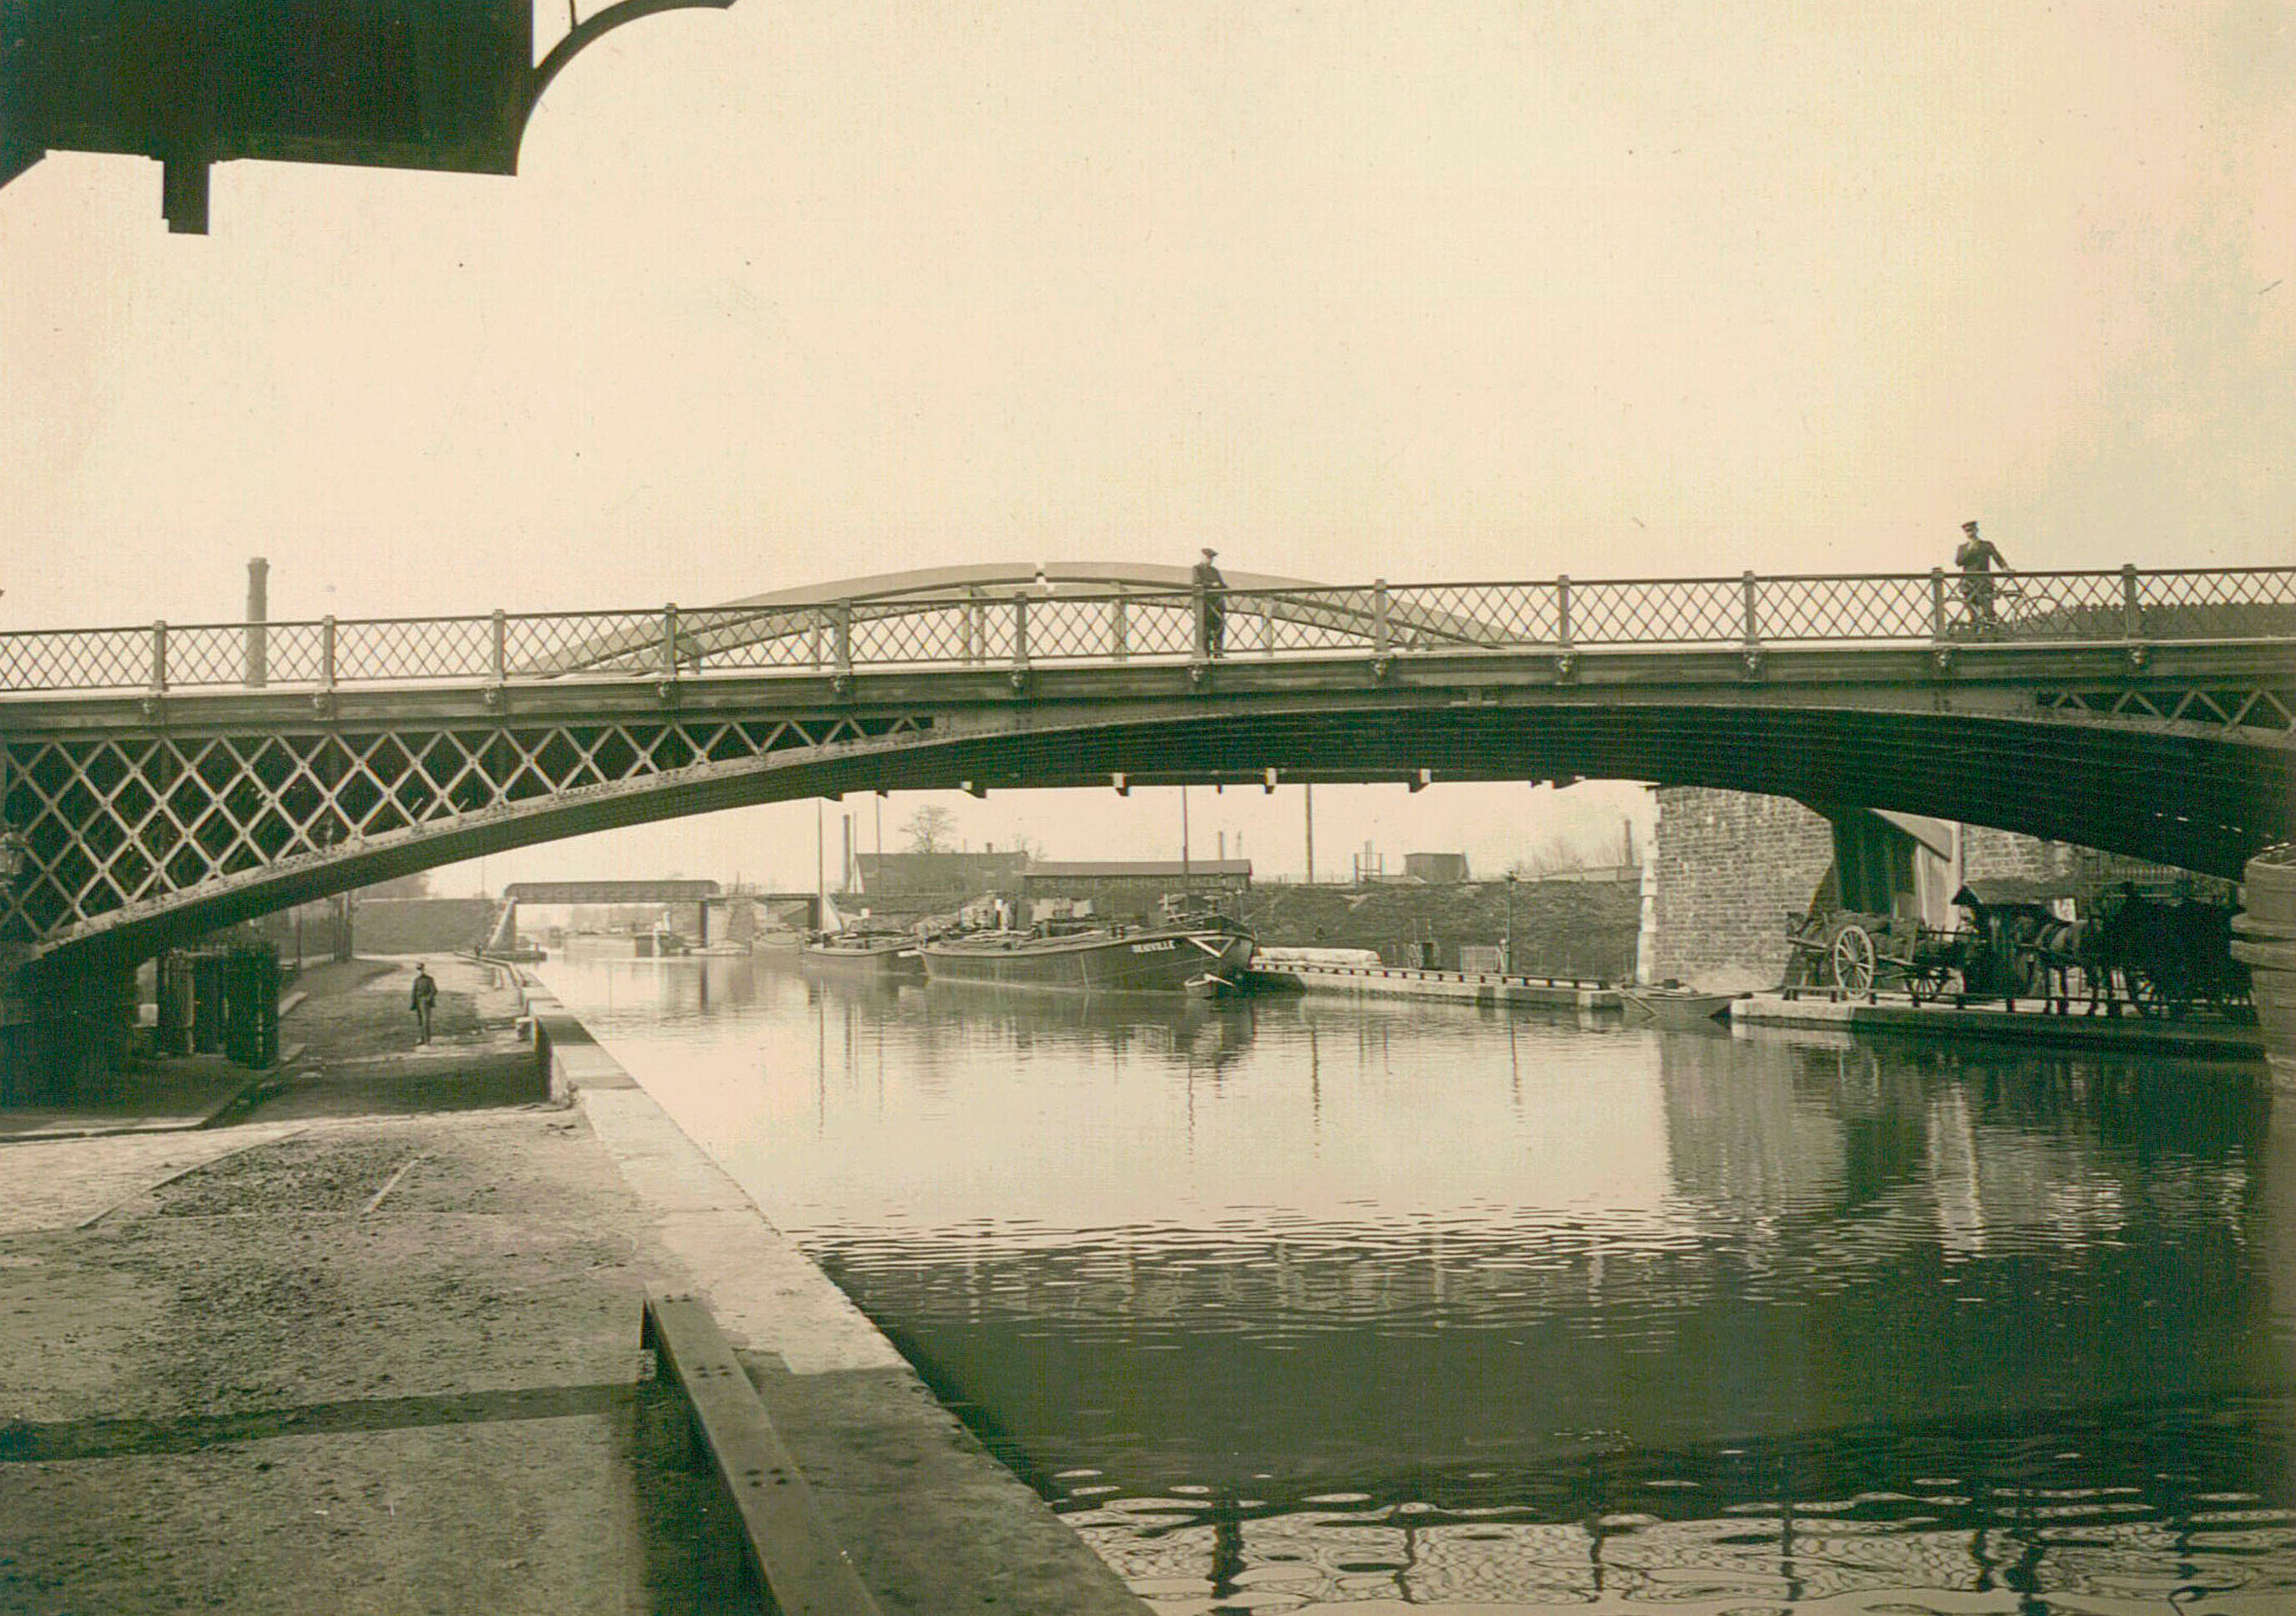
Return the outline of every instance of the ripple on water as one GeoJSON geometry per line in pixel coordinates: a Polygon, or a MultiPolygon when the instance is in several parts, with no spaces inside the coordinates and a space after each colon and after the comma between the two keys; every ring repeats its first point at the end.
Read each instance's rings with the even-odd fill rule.
{"type": "Polygon", "coordinates": [[[895,1337],[943,1392],[1143,1594],[1201,1612],[1370,1602],[1725,1609],[1993,1608],[2012,1596],[2100,1612],[2223,1589],[2246,1610],[2296,1609],[2295,1419],[2276,1375],[2295,1335],[2287,1206],[2261,1190],[2296,1171],[2264,1113],[2218,1075],[2081,1058],[1771,1040],[1633,1037],[1445,1009],[1304,1003],[1224,1013],[847,994],[791,976],[625,963],[553,978],[656,1095],[895,1337]]]}

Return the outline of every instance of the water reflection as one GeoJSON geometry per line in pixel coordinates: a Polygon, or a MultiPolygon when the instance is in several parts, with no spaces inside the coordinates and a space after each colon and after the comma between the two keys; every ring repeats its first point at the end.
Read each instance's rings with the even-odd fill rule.
{"type": "Polygon", "coordinates": [[[1226,1008],[874,988],[716,962],[561,968],[562,993],[898,1342],[942,1393],[1142,1591],[1169,1611],[1297,1609],[1357,1602],[1632,1604],[1716,1611],[1850,1601],[1847,1608],[2213,1611],[2296,1609],[2288,1382],[2296,1151],[2242,1075],[2162,1063],[1597,1029],[1439,1007],[1290,999],[1226,1008]]]}

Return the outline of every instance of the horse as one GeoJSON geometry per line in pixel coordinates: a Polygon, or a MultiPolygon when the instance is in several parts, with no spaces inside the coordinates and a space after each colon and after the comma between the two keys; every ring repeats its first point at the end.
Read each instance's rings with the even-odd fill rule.
{"type": "Polygon", "coordinates": [[[2099,973],[2107,980],[2117,975],[2122,994],[2144,1013],[2182,1016],[2194,1002],[2229,1003],[2244,999],[2249,993],[2248,969],[2230,955],[2232,908],[2183,896],[2170,902],[2148,898],[2124,882],[2118,890],[2118,901],[2101,916],[2091,948],[2099,973]]]}

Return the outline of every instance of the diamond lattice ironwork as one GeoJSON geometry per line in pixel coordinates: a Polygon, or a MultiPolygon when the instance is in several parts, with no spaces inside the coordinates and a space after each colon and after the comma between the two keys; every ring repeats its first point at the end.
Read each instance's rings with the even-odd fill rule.
{"type": "MultiPolygon", "coordinates": [[[[320,688],[439,681],[529,682],[591,677],[685,676],[1196,657],[1201,606],[1193,590],[1078,588],[1037,585],[757,606],[106,628],[0,635],[0,695],[256,685],[320,688]]],[[[1986,639],[2095,642],[2296,639],[2296,569],[2028,573],[1971,579],[1959,574],[1510,582],[1213,591],[1226,649],[1269,654],[1431,652],[1561,644],[1672,646],[1986,639]]]]}
{"type": "Polygon", "coordinates": [[[926,718],[861,718],[835,715],[774,720],[683,719],[340,732],[315,729],[226,737],[20,741],[6,746],[4,821],[23,833],[29,866],[0,901],[0,943],[45,944],[131,905],[194,899],[226,878],[290,861],[322,859],[359,850],[375,840],[583,792],[675,779],[697,768],[764,759],[775,753],[922,731],[926,718]]]}
{"type": "Polygon", "coordinates": [[[2198,725],[2216,730],[2275,736],[2296,735],[2296,684],[2279,686],[2121,684],[2107,687],[2083,689],[2045,689],[2036,693],[2036,704],[2044,710],[2067,713],[2198,725]]]}

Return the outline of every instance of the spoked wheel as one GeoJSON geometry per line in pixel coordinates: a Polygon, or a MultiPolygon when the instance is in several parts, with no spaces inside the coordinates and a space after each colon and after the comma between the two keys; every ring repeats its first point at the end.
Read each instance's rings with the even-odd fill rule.
{"type": "Polygon", "coordinates": [[[1944,966],[1918,966],[1908,972],[1906,988],[1913,1004],[1919,1005],[1941,997],[1949,980],[1949,971],[1944,966]]]}
{"type": "Polygon", "coordinates": [[[2141,1016],[2149,1019],[2159,1019],[2181,1014],[2185,1007],[2175,997],[2169,985],[2152,972],[2130,966],[2123,973],[2129,998],[2141,1016]]]}
{"type": "Polygon", "coordinates": [[[1853,923],[1843,925],[1831,946],[1829,956],[1835,987],[1853,996],[1864,996],[1872,992],[1876,974],[1876,950],[1871,935],[1861,926],[1853,923]]]}

